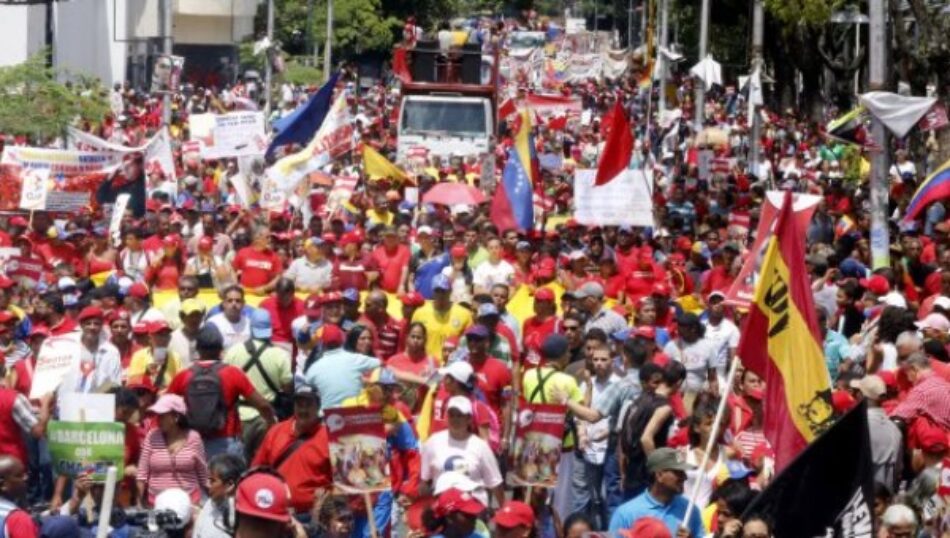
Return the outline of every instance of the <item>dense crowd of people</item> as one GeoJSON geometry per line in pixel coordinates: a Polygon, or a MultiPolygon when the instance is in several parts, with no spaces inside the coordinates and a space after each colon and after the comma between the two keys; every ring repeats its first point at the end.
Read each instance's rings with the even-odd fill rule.
{"type": "MultiPolygon", "coordinates": [[[[129,210],[114,236],[100,206],[62,219],[44,212],[0,217],[0,243],[42,263],[43,275],[35,285],[0,274],[0,350],[4,359],[0,405],[0,536],[79,536],[97,529],[105,489],[100,481],[53,472],[45,431],[71,393],[114,393],[115,419],[125,425],[125,477],[117,486],[110,532],[119,537],[148,526],[125,516],[137,508],[170,511],[176,517],[164,530],[171,536],[402,536],[579,538],[601,532],[630,537],[771,537],[771,518],[745,510],[775,476],[772,447],[763,432],[764,380],[743,367],[731,382],[727,374],[739,343],[744,310],[726,300],[749,251],[767,189],[785,188],[822,197],[807,231],[807,263],[837,415],[866,400],[876,480],[874,526],[886,537],[946,536],[950,416],[950,225],[943,202],[934,203],[910,226],[896,220],[932,163],[912,163],[901,149],[890,172],[891,264],[872,270],[867,178],[848,174],[840,143],[792,110],[767,116],[757,157],[749,155],[750,132],[741,94],[718,87],[707,97],[705,121],[728,136],[712,148],[724,165],[700,174],[691,108],[691,80],[677,78],[680,118],[662,124],[649,114],[648,97],[633,71],[615,82],[592,80],[558,87],[564,95],[580,96],[585,114],[560,127],[538,124],[533,132],[537,153],[560,155],[557,167],[541,169],[539,227],[531,230],[500,229],[488,218],[488,207],[417,204],[405,196],[410,185],[423,193],[441,181],[480,183],[478,159],[434,160],[415,170],[412,183],[366,177],[356,152],[327,166],[327,175],[360,177],[346,211],[268,211],[242,204],[227,179],[239,168],[236,160],[202,161],[185,148],[188,114],[243,107],[253,87],[189,88],[175,95],[171,127],[178,184],[153,167],[143,166],[148,197],[144,214],[129,210]],[[605,141],[601,120],[619,100],[637,128],[632,166],[651,168],[655,179],[653,228],[583,226],[572,218],[572,171],[596,166],[605,141]],[[324,408],[374,406],[386,424],[391,489],[366,498],[335,490],[324,408]],[[563,404],[569,410],[555,489],[513,487],[507,478],[518,402],[563,404]],[[30,399],[35,364],[46,341],[71,334],[81,345],[80,357],[54,393],[30,399]],[[724,398],[726,413],[715,423],[724,398]]],[[[346,76],[339,82],[358,121],[355,138],[389,156],[395,153],[393,110],[399,103],[387,80],[361,93],[346,76]]],[[[138,146],[160,126],[160,98],[118,86],[113,93],[113,115],[85,129],[124,146],[138,146]]],[[[282,86],[275,117],[292,111],[312,89],[282,86]]],[[[513,136],[504,124],[496,153],[503,160],[513,136]]],[[[314,184],[314,199],[326,201],[329,187],[314,184]]],[[[406,40],[419,37],[410,20],[406,40]]]]}

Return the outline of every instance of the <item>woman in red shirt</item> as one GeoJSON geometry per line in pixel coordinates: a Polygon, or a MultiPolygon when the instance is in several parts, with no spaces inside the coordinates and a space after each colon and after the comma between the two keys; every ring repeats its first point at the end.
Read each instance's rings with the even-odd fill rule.
{"type": "Polygon", "coordinates": [[[147,275],[147,281],[154,289],[161,290],[177,290],[179,277],[183,274],[184,268],[183,258],[180,254],[178,240],[177,236],[172,235],[164,238],[162,242],[163,246],[162,256],[155,258],[151,263],[147,275]]]}
{"type": "Polygon", "coordinates": [[[85,257],[86,266],[88,275],[112,271],[116,269],[117,250],[110,243],[108,230],[103,228],[97,228],[93,230],[93,240],[91,248],[85,257]]]}
{"type": "MultiPolygon", "coordinates": [[[[392,370],[402,372],[407,372],[427,379],[437,368],[437,362],[435,358],[426,354],[425,344],[427,340],[427,331],[425,325],[419,322],[410,323],[406,339],[406,351],[389,357],[385,365],[392,370]]],[[[422,385],[417,388],[414,394],[408,391],[401,397],[410,408],[415,416],[420,412],[427,390],[426,386],[422,385]]]]}

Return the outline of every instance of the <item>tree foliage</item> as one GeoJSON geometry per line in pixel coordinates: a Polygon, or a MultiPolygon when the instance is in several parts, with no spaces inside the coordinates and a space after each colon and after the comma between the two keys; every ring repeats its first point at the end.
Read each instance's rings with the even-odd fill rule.
{"type": "Polygon", "coordinates": [[[832,13],[846,4],[847,0],[764,0],[764,6],[769,13],[784,24],[791,26],[801,25],[810,26],[817,26],[824,25],[830,18],[832,13]]]}
{"type": "Polygon", "coordinates": [[[62,135],[66,127],[77,120],[100,121],[109,111],[107,93],[97,82],[84,77],[73,75],[47,67],[45,53],[39,53],[20,64],[0,68],[0,132],[17,135],[27,135],[38,141],[44,141],[62,135]],[[58,81],[59,76],[73,80],[67,84],[58,81]]]}

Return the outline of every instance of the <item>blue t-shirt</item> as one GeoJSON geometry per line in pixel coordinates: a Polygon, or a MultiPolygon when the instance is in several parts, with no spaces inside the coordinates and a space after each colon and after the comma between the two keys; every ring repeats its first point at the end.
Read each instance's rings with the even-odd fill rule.
{"type": "MultiPolygon", "coordinates": [[[[652,517],[662,521],[675,537],[678,528],[683,520],[689,502],[685,497],[678,495],[668,504],[664,505],[660,503],[650,495],[648,490],[638,496],[617,508],[610,520],[609,532],[614,533],[632,528],[637,521],[644,517],[652,517]]],[[[694,507],[687,526],[693,538],[700,538],[706,534],[704,529],[699,511],[694,507]]]]}
{"type": "Polygon", "coordinates": [[[306,382],[317,387],[320,392],[323,408],[339,407],[346,398],[357,396],[363,387],[363,374],[382,365],[378,359],[358,353],[347,351],[342,348],[338,348],[326,352],[309,367],[304,375],[306,382]]]}

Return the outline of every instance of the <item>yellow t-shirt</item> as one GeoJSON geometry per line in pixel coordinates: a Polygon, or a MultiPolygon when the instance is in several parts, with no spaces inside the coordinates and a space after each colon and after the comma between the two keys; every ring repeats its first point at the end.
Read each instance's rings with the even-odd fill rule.
{"type": "MultiPolygon", "coordinates": [[[[567,394],[569,400],[578,403],[583,403],[584,397],[583,393],[574,377],[563,372],[556,371],[548,367],[526,369],[522,379],[522,396],[530,403],[556,403],[554,399],[554,390],[559,389],[567,394]],[[545,381],[541,390],[536,390],[541,380],[545,381]]],[[[574,447],[575,441],[573,434],[566,433],[563,445],[564,449],[570,449],[574,447]]],[[[570,431],[569,426],[566,432],[570,431]]]]}
{"type": "Polygon", "coordinates": [[[470,311],[462,306],[453,304],[448,312],[441,314],[436,312],[431,302],[428,302],[414,313],[412,321],[422,323],[427,330],[426,352],[441,364],[442,348],[446,339],[453,337],[459,337],[472,323],[472,316],[470,311]]]}
{"type": "MultiPolygon", "coordinates": [[[[157,384],[157,377],[158,373],[161,369],[161,365],[154,362],[150,348],[144,348],[134,352],[127,369],[127,377],[132,378],[139,377],[146,374],[157,384]]],[[[167,388],[176,374],[182,370],[181,360],[175,352],[168,350],[166,358],[167,366],[165,370],[161,385],[162,389],[167,388]]]]}

